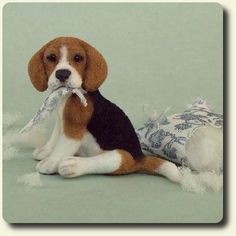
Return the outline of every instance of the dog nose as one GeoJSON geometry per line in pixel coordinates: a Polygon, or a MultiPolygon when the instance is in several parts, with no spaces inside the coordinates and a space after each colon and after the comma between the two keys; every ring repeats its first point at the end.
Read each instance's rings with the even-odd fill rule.
{"type": "Polygon", "coordinates": [[[55,74],[56,78],[62,82],[64,82],[68,79],[71,74],[71,71],[67,69],[61,69],[57,70],[55,74]]]}

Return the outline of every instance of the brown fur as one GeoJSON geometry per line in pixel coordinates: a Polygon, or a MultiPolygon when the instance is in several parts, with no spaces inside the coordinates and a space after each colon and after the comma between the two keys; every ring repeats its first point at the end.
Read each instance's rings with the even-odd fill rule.
{"type": "Polygon", "coordinates": [[[77,139],[81,139],[86,132],[87,130],[86,128],[88,123],[92,116],[93,110],[93,103],[91,99],[87,94],[86,97],[87,101],[87,105],[88,106],[84,107],[77,95],[71,95],[66,102],[63,113],[63,121],[64,131],[65,135],[71,138],[77,139]]]}
{"type": "Polygon", "coordinates": [[[51,41],[45,45],[36,53],[35,53],[31,59],[28,64],[28,70],[29,76],[34,87],[39,91],[41,91],[41,92],[46,90],[48,86],[47,81],[48,83],[48,78],[44,63],[43,64],[44,58],[44,52],[46,49],[53,41],[51,41]]]}
{"type": "Polygon", "coordinates": [[[124,150],[118,149],[120,150],[117,150],[121,156],[122,160],[121,162],[121,166],[117,170],[110,174],[115,175],[119,175],[132,173],[138,171],[140,168],[139,163],[135,161],[130,153],[124,150]]]}
{"type": "MultiPolygon", "coordinates": [[[[66,46],[68,50],[68,57],[67,59],[72,66],[77,70],[83,80],[82,87],[86,90],[92,92],[98,89],[98,88],[106,78],[107,74],[107,65],[102,55],[94,48],[85,42],[79,39],[70,37],[60,37],[51,41],[45,45],[36,53],[32,57],[28,65],[28,70],[31,81],[35,88],[40,91],[46,90],[49,77],[55,68],[60,58],[60,49],[62,46],[66,46]],[[77,53],[84,57],[84,60],[79,63],[74,62],[73,57],[77,53]],[[57,61],[53,62],[48,61],[46,57],[52,53],[57,56],[57,61]]],[[[81,103],[80,99],[75,95],[71,95],[66,102],[63,112],[63,125],[65,135],[71,138],[77,139],[81,139],[87,131],[87,126],[92,116],[94,108],[92,100],[87,94],[86,97],[88,105],[85,108],[81,103]]],[[[166,161],[156,157],[143,157],[140,161],[136,161],[130,153],[124,150],[119,149],[118,151],[122,158],[121,166],[114,172],[110,174],[115,175],[119,175],[142,171],[149,173],[156,173],[156,170],[166,161]]]]}
{"type": "Polygon", "coordinates": [[[156,172],[163,163],[167,161],[165,160],[164,160],[155,156],[156,157],[146,156],[142,159],[140,167],[140,171],[143,171],[149,173],[156,173],[156,172]]]}
{"type": "Polygon", "coordinates": [[[115,175],[119,175],[132,173],[137,172],[144,172],[152,174],[157,174],[157,171],[159,168],[166,160],[156,157],[151,157],[147,156],[143,157],[144,158],[139,161],[135,161],[131,154],[128,152],[124,150],[118,150],[118,151],[120,154],[122,159],[120,167],[115,171],[112,173],[110,174],[115,175]]]}
{"type": "Polygon", "coordinates": [[[59,37],[49,42],[41,48],[38,52],[34,54],[30,61],[28,65],[28,70],[31,81],[35,88],[40,91],[45,91],[48,87],[47,83],[49,77],[55,68],[59,60],[55,62],[49,62],[46,58],[48,54],[54,53],[58,60],[60,57],[60,49],[64,44],[68,49],[68,60],[71,65],[77,70],[81,77],[83,81],[82,87],[86,90],[91,92],[97,90],[106,78],[107,74],[107,65],[105,60],[101,54],[93,47],[85,42],[79,39],[71,37],[59,37]],[[85,59],[79,63],[74,63],[73,58],[76,53],[80,53],[85,59]]]}
{"type": "Polygon", "coordinates": [[[81,42],[86,52],[87,58],[86,67],[86,71],[84,79],[83,85],[82,85],[84,89],[91,92],[97,90],[106,78],[107,74],[107,65],[105,60],[101,54],[94,48],[88,44],[82,41],[81,42]]]}

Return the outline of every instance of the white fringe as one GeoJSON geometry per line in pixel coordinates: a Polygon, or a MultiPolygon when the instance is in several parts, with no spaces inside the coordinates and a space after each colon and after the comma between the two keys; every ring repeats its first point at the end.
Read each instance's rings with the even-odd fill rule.
{"type": "Polygon", "coordinates": [[[42,146],[46,143],[47,139],[47,132],[45,127],[41,126],[34,126],[30,131],[22,133],[17,132],[15,135],[14,139],[14,143],[21,145],[22,145],[25,147],[33,148],[37,148],[42,146]]]}
{"type": "Polygon", "coordinates": [[[212,171],[210,171],[195,173],[188,168],[186,167],[179,167],[179,169],[182,175],[182,178],[180,182],[181,185],[183,190],[185,191],[197,193],[203,193],[207,191],[210,191],[217,192],[221,190],[223,186],[223,173],[212,171]]]}
{"type": "Polygon", "coordinates": [[[17,112],[13,113],[5,112],[3,114],[3,128],[6,129],[10,127],[16,123],[18,123],[22,117],[21,113],[17,112]]]}
{"type": "Polygon", "coordinates": [[[24,186],[31,187],[41,187],[42,185],[41,179],[40,178],[40,174],[37,172],[31,172],[33,173],[26,174],[19,177],[18,177],[16,182],[19,183],[23,184],[24,186]]]}
{"type": "Polygon", "coordinates": [[[19,151],[19,149],[14,146],[10,144],[6,144],[4,145],[3,146],[3,159],[4,161],[8,161],[14,159],[16,159],[18,156],[17,155],[19,151]]]}
{"type": "Polygon", "coordinates": [[[39,126],[35,127],[31,130],[22,134],[20,134],[16,128],[16,124],[21,123],[22,114],[18,113],[9,113],[7,112],[3,114],[3,129],[4,127],[3,134],[3,159],[4,161],[8,161],[14,159],[15,159],[19,156],[19,152],[20,148],[24,147],[27,148],[35,148],[43,146],[46,143],[47,139],[47,134],[46,130],[43,126],[39,126]]]}

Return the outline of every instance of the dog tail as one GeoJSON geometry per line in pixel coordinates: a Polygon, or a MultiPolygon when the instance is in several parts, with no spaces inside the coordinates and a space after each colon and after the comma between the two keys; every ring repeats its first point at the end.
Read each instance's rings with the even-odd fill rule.
{"type": "Polygon", "coordinates": [[[181,178],[181,175],[179,170],[176,165],[169,161],[163,159],[159,157],[149,156],[144,156],[141,161],[140,166],[140,171],[152,174],[158,174],[166,177],[170,180],[174,182],[180,182],[181,178]]]}

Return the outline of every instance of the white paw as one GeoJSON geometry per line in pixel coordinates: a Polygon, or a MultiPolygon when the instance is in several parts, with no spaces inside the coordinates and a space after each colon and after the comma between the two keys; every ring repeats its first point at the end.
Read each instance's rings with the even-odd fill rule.
{"type": "Polygon", "coordinates": [[[39,173],[44,174],[52,174],[57,173],[58,169],[59,162],[58,160],[54,160],[50,158],[45,158],[47,159],[42,160],[37,164],[36,169],[39,173]]]}
{"type": "Polygon", "coordinates": [[[182,175],[181,174],[179,170],[176,165],[170,162],[167,161],[163,163],[160,167],[158,171],[158,174],[162,175],[166,177],[170,180],[174,182],[178,182],[178,184],[181,180],[182,175]]]}
{"type": "Polygon", "coordinates": [[[65,159],[59,164],[58,173],[62,176],[68,178],[70,178],[81,175],[78,172],[78,158],[74,157],[70,157],[70,158],[65,159]]]}
{"type": "Polygon", "coordinates": [[[42,146],[44,147],[37,148],[34,150],[33,155],[33,159],[38,160],[42,160],[49,156],[51,154],[52,150],[52,148],[50,148],[47,146],[42,146]]]}

